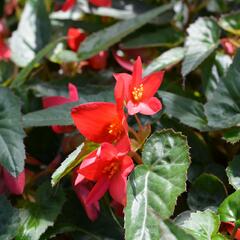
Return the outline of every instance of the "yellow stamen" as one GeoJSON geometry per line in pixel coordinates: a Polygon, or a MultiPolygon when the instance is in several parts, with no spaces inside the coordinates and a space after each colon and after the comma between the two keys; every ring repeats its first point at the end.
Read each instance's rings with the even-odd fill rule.
{"type": "Polygon", "coordinates": [[[134,87],[132,93],[133,98],[135,101],[139,101],[141,100],[143,96],[144,90],[143,84],[140,84],[139,87],[134,87]]]}

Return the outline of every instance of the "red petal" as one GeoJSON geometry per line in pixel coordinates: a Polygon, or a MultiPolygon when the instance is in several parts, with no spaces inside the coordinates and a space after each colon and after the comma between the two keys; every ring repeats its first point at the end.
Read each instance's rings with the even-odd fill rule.
{"type": "Polygon", "coordinates": [[[85,181],[80,184],[76,185],[78,186],[73,186],[73,188],[79,199],[84,207],[85,210],[87,215],[91,221],[95,221],[96,220],[98,216],[100,211],[100,207],[98,202],[95,202],[91,204],[86,204],[86,200],[87,196],[89,193],[91,189],[91,182],[89,182],[85,180],[85,181]]]}
{"type": "Polygon", "coordinates": [[[11,52],[9,47],[8,46],[4,41],[5,40],[0,39],[0,60],[5,60],[3,59],[8,60],[11,56],[11,52]]]}
{"type": "Polygon", "coordinates": [[[76,3],[76,0],[66,0],[63,5],[61,10],[63,11],[67,11],[73,7],[76,3]]]}
{"type": "Polygon", "coordinates": [[[124,103],[125,100],[126,102],[129,98],[129,85],[132,79],[132,76],[128,74],[124,73],[119,73],[121,74],[115,74],[113,75],[116,80],[116,83],[114,91],[114,96],[119,109],[120,109],[123,107],[124,103]]]}
{"type": "Polygon", "coordinates": [[[100,53],[96,55],[89,59],[89,65],[92,69],[99,70],[105,69],[107,65],[108,52],[106,51],[101,51],[100,53]]]}
{"type": "Polygon", "coordinates": [[[119,117],[115,103],[99,102],[94,102],[92,103],[88,103],[80,105],[77,107],[73,108],[71,114],[74,122],[77,128],[80,132],[84,136],[91,141],[99,143],[106,142],[113,142],[116,138],[108,132],[108,128],[115,120],[119,118],[119,117]]]}
{"type": "MultiPolygon", "coordinates": [[[[225,228],[226,228],[227,232],[231,235],[235,225],[233,222],[227,222],[223,223],[225,228]]],[[[240,229],[238,229],[235,235],[235,239],[238,240],[240,240],[240,229]]]]}
{"type": "Polygon", "coordinates": [[[89,4],[90,3],[96,6],[101,7],[111,7],[112,5],[112,0],[89,0],[89,4]]]}
{"type": "Polygon", "coordinates": [[[86,33],[77,28],[70,28],[68,29],[67,38],[68,36],[67,42],[70,49],[74,51],[77,51],[81,43],[85,40],[86,36],[86,33]]]}
{"type": "Polygon", "coordinates": [[[128,156],[125,156],[122,160],[121,170],[120,168],[121,175],[126,177],[131,173],[134,168],[134,164],[132,159],[128,156]]]}
{"type": "Polygon", "coordinates": [[[136,104],[131,101],[128,102],[127,107],[129,115],[133,115],[137,113],[140,113],[146,115],[151,115],[155,114],[162,109],[162,105],[160,101],[160,100],[155,97],[152,97],[147,101],[136,104]]]}
{"type": "Polygon", "coordinates": [[[5,184],[11,194],[19,195],[22,194],[25,186],[25,171],[24,171],[17,176],[18,177],[13,177],[7,170],[3,169],[3,176],[5,184]]]}
{"type": "Polygon", "coordinates": [[[143,100],[147,100],[152,97],[153,97],[155,93],[156,93],[160,86],[163,80],[164,72],[165,71],[159,71],[161,72],[156,72],[149,75],[144,78],[142,83],[143,83],[144,90],[143,95],[143,100]]]}
{"type": "Polygon", "coordinates": [[[132,77],[131,90],[134,87],[139,85],[142,81],[141,82],[142,78],[142,64],[141,59],[142,58],[138,57],[134,64],[133,72],[132,77]]]}
{"type": "Polygon", "coordinates": [[[125,58],[118,55],[117,54],[116,52],[113,52],[113,55],[115,59],[121,67],[128,71],[132,72],[133,70],[133,66],[132,62],[125,59],[125,58]]]}
{"type": "Polygon", "coordinates": [[[77,87],[73,84],[69,83],[68,85],[69,93],[69,101],[74,102],[74,101],[78,101],[79,100],[78,91],[77,87]]]}
{"type": "Polygon", "coordinates": [[[128,134],[123,134],[123,135],[118,141],[115,146],[116,147],[118,152],[118,156],[126,155],[131,149],[131,144],[128,134]]]}
{"type": "Polygon", "coordinates": [[[95,202],[96,202],[101,199],[107,190],[109,186],[109,179],[105,177],[99,179],[91,191],[88,195],[86,201],[87,204],[91,204],[95,202]]]}

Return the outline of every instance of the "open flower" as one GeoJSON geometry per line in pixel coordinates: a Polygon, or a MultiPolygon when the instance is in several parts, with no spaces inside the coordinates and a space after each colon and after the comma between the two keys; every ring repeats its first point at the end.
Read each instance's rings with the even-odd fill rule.
{"type": "Polygon", "coordinates": [[[118,109],[116,104],[108,102],[93,102],[89,103],[83,104],[73,108],[71,114],[75,125],[81,134],[91,141],[98,143],[106,142],[114,144],[126,153],[130,150],[130,141],[128,135],[128,127],[125,116],[124,112],[120,109],[118,109]]]}
{"type": "Polygon", "coordinates": [[[140,57],[138,57],[134,65],[133,71],[132,75],[126,74],[127,73],[113,74],[117,82],[115,88],[114,92],[116,101],[121,105],[126,104],[126,106],[130,115],[133,115],[137,113],[141,113],[147,115],[152,115],[156,113],[162,109],[162,105],[159,99],[152,96],[156,93],[162,82],[164,73],[163,71],[153,73],[147,76],[142,79],[142,63],[140,57]]]}
{"type": "Polygon", "coordinates": [[[97,219],[100,212],[100,209],[99,202],[97,201],[91,204],[87,204],[86,199],[89,193],[93,187],[94,185],[94,183],[85,179],[82,181],[78,182],[78,177],[77,179],[78,174],[76,170],[75,170],[73,174],[73,178],[72,185],[75,192],[78,198],[82,204],[85,210],[88,217],[91,221],[95,221],[97,219]]]}
{"type": "MultiPolygon", "coordinates": [[[[42,99],[43,107],[46,108],[64,104],[77,101],[79,100],[78,91],[76,86],[70,83],[68,86],[69,92],[69,98],[68,98],[61,96],[57,96],[45,97],[42,99]]],[[[55,133],[66,133],[70,132],[74,130],[74,127],[72,126],[60,126],[56,125],[51,127],[55,133]]]]}
{"type": "Polygon", "coordinates": [[[85,179],[96,182],[96,183],[92,189],[89,193],[86,199],[87,204],[91,204],[100,200],[108,189],[112,199],[124,206],[126,205],[126,195],[127,177],[131,172],[133,170],[134,166],[132,159],[128,156],[124,156],[111,144],[107,143],[103,143],[100,148],[89,154],[87,158],[84,159],[78,170],[79,175],[78,178],[83,180],[85,179]]]}
{"type": "Polygon", "coordinates": [[[71,9],[76,3],[76,0],[66,0],[62,6],[61,10],[63,11],[67,11],[71,9]]]}
{"type": "Polygon", "coordinates": [[[25,185],[25,171],[21,172],[17,177],[13,177],[4,167],[0,166],[0,194],[2,194],[5,192],[9,192],[10,194],[19,195],[23,193],[25,185]]]}
{"type": "Polygon", "coordinates": [[[89,4],[90,3],[98,7],[111,7],[112,5],[112,0],[89,0],[89,4]]]}

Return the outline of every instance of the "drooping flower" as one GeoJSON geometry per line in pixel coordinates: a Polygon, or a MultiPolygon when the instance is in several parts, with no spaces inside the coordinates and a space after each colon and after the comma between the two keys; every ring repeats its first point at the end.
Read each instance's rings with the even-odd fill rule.
{"type": "Polygon", "coordinates": [[[133,170],[134,166],[132,159],[128,156],[123,154],[115,147],[111,144],[107,143],[103,143],[99,148],[90,154],[84,160],[80,166],[78,170],[79,175],[78,179],[83,180],[85,179],[96,182],[96,183],[92,189],[89,193],[86,199],[87,204],[91,204],[100,200],[108,189],[112,199],[124,206],[126,205],[126,195],[127,177],[131,172],[133,170]]]}
{"type": "MultiPolygon", "coordinates": [[[[227,233],[231,235],[235,226],[235,223],[231,222],[222,222],[221,225],[220,231],[223,232],[229,232],[227,233]]],[[[240,240],[240,229],[238,229],[235,235],[235,239],[238,240],[240,240]]]]}
{"type": "Polygon", "coordinates": [[[78,106],[73,108],[71,114],[75,125],[81,134],[89,140],[97,143],[101,143],[105,142],[112,143],[121,148],[126,154],[130,149],[130,141],[128,135],[128,127],[125,115],[123,111],[118,108],[116,104],[108,102],[92,102],[90,103],[82,104],[78,106]]]}
{"type": "Polygon", "coordinates": [[[70,49],[74,51],[77,51],[80,45],[85,39],[87,36],[85,32],[80,29],[71,27],[71,28],[68,29],[67,38],[68,36],[67,42],[70,49]]]}
{"type": "Polygon", "coordinates": [[[111,7],[112,5],[112,0],[89,0],[89,4],[90,3],[98,7],[111,7]]]}
{"type": "MultiPolygon", "coordinates": [[[[68,86],[69,92],[69,98],[68,98],[61,96],[57,96],[45,97],[42,99],[43,107],[46,108],[64,104],[77,101],[79,100],[78,91],[76,86],[70,83],[68,86]]],[[[74,130],[74,127],[72,126],[60,126],[56,125],[51,127],[55,133],[66,133],[70,132],[74,130]]]]}
{"type": "Polygon", "coordinates": [[[140,57],[138,57],[135,63],[132,75],[126,74],[127,73],[113,74],[117,82],[115,88],[114,92],[115,98],[119,105],[127,104],[126,105],[129,115],[133,115],[137,113],[141,113],[147,115],[152,115],[156,113],[162,109],[162,105],[159,99],[154,96],[161,84],[163,79],[164,72],[162,71],[156,72],[149,75],[143,78],[142,77],[142,63],[140,57]]]}
{"type": "Polygon", "coordinates": [[[6,43],[5,43],[4,39],[1,39],[0,37],[0,60],[6,60],[10,59],[11,55],[11,53],[10,49],[6,43]]]}
{"type": "Polygon", "coordinates": [[[86,199],[89,193],[93,187],[94,185],[94,183],[85,179],[79,182],[77,180],[77,175],[78,175],[77,171],[74,171],[73,175],[73,179],[72,184],[74,190],[78,198],[82,204],[85,210],[88,217],[91,221],[95,221],[97,219],[100,212],[100,206],[98,201],[94,202],[91,204],[87,204],[86,199]]]}
{"type": "Polygon", "coordinates": [[[89,61],[89,65],[92,69],[99,70],[105,69],[107,65],[108,52],[106,51],[102,51],[100,52],[96,55],[90,58],[89,61]]]}
{"type": "Polygon", "coordinates": [[[19,195],[23,193],[25,185],[25,171],[21,172],[17,177],[13,177],[4,167],[0,166],[0,194],[2,194],[5,192],[9,192],[10,194],[19,195]]]}
{"type": "Polygon", "coordinates": [[[76,4],[76,0],[66,0],[62,6],[61,10],[63,11],[67,11],[71,9],[71,7],[72,9],[75,4],[76,4]]]}

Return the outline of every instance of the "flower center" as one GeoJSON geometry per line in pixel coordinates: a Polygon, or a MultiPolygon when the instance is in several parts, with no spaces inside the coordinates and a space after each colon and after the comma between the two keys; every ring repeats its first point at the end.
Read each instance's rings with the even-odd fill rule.
{"type": "Polygon", "coordinates": [[[104,168],[102,172],[102,173],[107,175],[109,177],[107,178],[112,178],[117,172],[119,169],[119,163],[115,161],[116,162],[112,162],[112,163],[105,167],[104,168]]]}
{"type": "Polygon", "coordinates": [[[132,93],[133,99],[136,101],[140,101],[142,99],[144,91],[143,84],[140,84],[139,87],[134,87],[132,93]]]}
{"type": "Polygon", "coordinates": [[[108,133],[116,138],[120,136],[122,132],[122,125],[118,122],[120,121],[114,121],[113,123],[109,125],[108,129],[108,133]]]}

